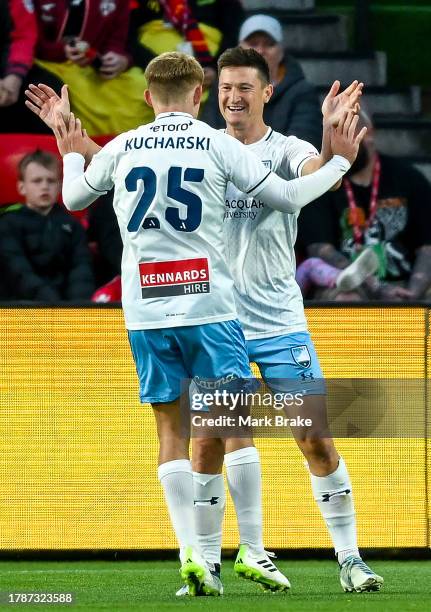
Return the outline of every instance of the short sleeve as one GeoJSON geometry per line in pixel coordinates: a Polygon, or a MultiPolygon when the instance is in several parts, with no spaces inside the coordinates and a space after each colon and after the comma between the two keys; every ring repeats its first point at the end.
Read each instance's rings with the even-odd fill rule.
{"type": "Polygon", "coordinates": [[[115,151],[113,141],[111,141],[96,154],[85,171],[84,178],[89,187],[98,192],[104,193],[108,191],[113,187],[114,181],[113,175],[115,168],[115,151]]]}
{"type": "Polygon", "coordinates": [[[223,139],[221,142],[223,161],[229,180],[242,192],[249,195],[256,195],[262,190],[265,185],[266,181],[272,172],[262,164],[261,160],[244,145],[228,135],[222,133],[223,139]]]}
{"type": "Polygon", "coordinates": [[[305,163],[309,160],[319,156],[318,150],[311,144],[294,136],[287,137],[285,144],[285,151],[283,165],[283,173],[286,172],[286,177],[293,178],[299,178],[302,174],[302,169],[305,163]]]}

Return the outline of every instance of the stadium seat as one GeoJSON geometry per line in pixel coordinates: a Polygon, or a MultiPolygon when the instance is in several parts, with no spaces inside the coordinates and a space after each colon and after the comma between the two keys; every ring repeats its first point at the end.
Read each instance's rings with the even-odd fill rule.
{"type": "MultiPolygon", "coordinates": [[[[17,192],[16,185],[18,178],[17,171],[17,167],[20,160],[24,155],[38,149],[46,150],[58,155],[58,151],[55,136],[35,134],[0,134],[0,206],[4,204],[15,202],[19,200],[19,195],[17,192]]],[[[94,139],[100,146],[104,146],[114,136],[106,135],[102,135],[94,139]]]]}
{"type": "Polygon", "coordinates": [[[45,150],[58,154],[56,143],[55,136],[35,134],[0,134],[0,205],[17,202],[20,198],[16,188],[16,184],[18,179],[17,170],[18,163],[23,156],[39,148],[45,150]]]}

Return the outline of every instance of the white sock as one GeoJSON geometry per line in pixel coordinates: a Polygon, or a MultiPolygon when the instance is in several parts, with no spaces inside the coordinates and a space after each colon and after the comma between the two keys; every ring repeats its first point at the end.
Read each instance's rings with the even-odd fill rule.
{"type": "Polygon", "coordinates": [[[190,461],[185,459],[171,461],[161,464],[158,468],[158,477],[164,490],[165,498],[173,528],[180,546],[180,557],[183,562],[182,552],[186,546],[191,546],[198,551],[198,544],[195,530],[194,517],[193,477],[190,461]]]}
{"type": "Polygon", "coordinates": [[[196,531],[201,553],[206,562],[217,563],[221,563],[222,526],[223,522],[225,505],[225,490],[223,474],[202,474],[197,472],[193,472],[194,500],[194,507],[196,531]]]}
{"type": "Polygon", "coordinates": [[[247,447],[225,454],[225,463],[229,490],[235,507],[240,535],[240,544],[247,544],[256,552],[260,553],[264,551],[263,540],[262,499],[261,490],[261,471],[259,455],[256,447],[247,447]]]}
{"type": "Polygon", "coordinates": [[[360,556],[357,545],[356,528],[356,518],[352,493],[352,486],[344,460],[340,456],[338,467],[332,474],[322,477],[317,476],[310,473],[311,483],[314,497],[324,519],[330,534],[338,560],[340,564],[350,555],[360,556]]]}

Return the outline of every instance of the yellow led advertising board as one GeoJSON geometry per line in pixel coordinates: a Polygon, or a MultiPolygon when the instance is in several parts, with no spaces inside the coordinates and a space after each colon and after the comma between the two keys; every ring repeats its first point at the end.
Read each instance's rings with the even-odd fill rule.
{"type": "MultiPolygon", "coordinates": [[[[0,549],[163,549],[176,547],[156,473],[157,439],[151,408],[138,402],[138,384],[120,308],[2,308],[1,346],[0,494],[1,498],[0,549]]],[[[349,465],[358,517],[359,544],[363,547],[429,547],[428,518],[431,514],[428,504],[431,447],[424,432],[416,437],[337,439],[337,447],[349,465]]],[[[431,363],[431,347],[427,336],[430,314],[426,308],[314,307],[307,308],[308,323],[326,376],[340,378],[358,377],[381,379],[426,379],[431,363]]],[[[263,438],[255,440],[262,459],[265,543],[270,548],[330,548],[330,540],[312,497],[307,471],[293,439],[263,438]]],[[[411,406],[423,413],[426,428],[427,394],[419,398],[406,398],[390,398],[399,414],[408,416],[411,406]]],[[[223,545],[234,549],[239,541],[232,503],[228,500],[223,545]]]]}

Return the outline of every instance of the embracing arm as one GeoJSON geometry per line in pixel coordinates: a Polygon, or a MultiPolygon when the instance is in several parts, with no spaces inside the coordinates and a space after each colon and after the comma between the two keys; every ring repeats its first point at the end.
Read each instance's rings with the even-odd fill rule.
{"type": "Polygon", "coordinates": [[[356,157],[359,145],[366,132],[364,127],[356,136],[356,129],[359,118],[347,112],[336,128],[331,127],[331,148],[335,156],[323,166],[313,173],[284,183],[279,177],[271,176],[265,184],[259,195],[267,202],[269,206],[284,212],[297,213],[303,207],[327,191],[343,177],[356,157]]]}
{"type": "Polygon", "coordinates": [[[331,188],[347,171],[350,167],[349,161],[345,158],[336,154],[333,158],[317,171],[309,175],[288,181],[283,180],[274,174],[269,177],[259,195],[270,207],[283,212],[292,213],[297,213],[306,205],[320,196],[331,188]]]}
{"type": "Polygon", "coordinates": [[[71,211],[83,210],[93,203],[99,197],[107,193],[107,191],[99,191],[93,188],[87,181],[85,177],[84,170],[85,160],[82,154],[74,152],[64,154],[63,161],[63,184],[62,193],[63,201],[67,209],[71,211]]]}

